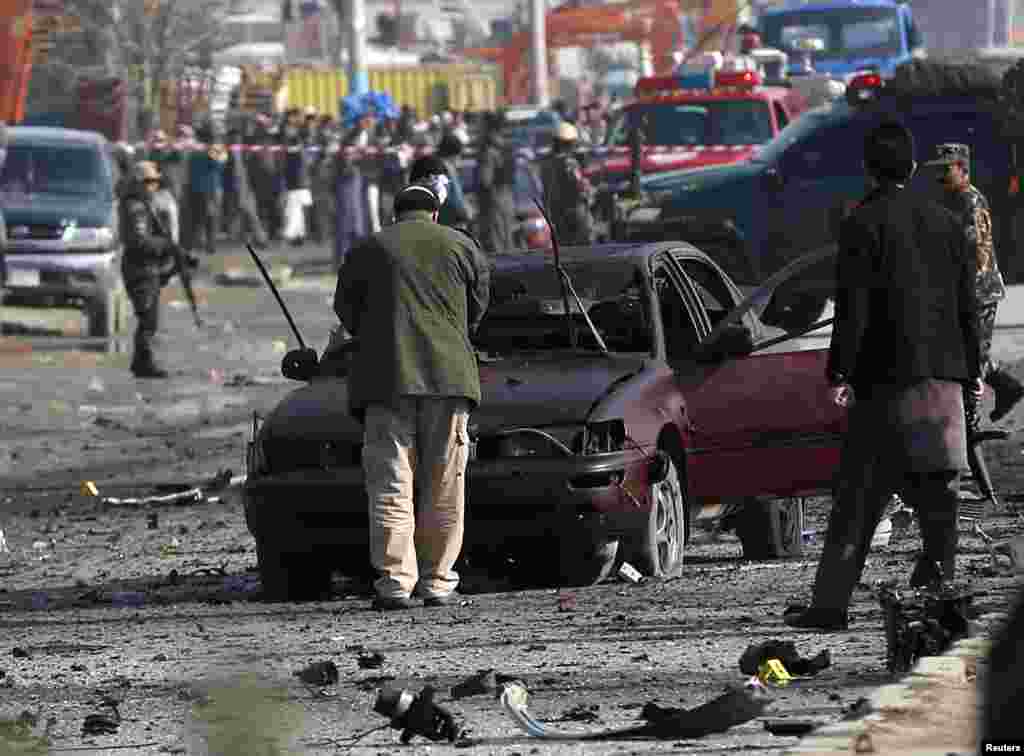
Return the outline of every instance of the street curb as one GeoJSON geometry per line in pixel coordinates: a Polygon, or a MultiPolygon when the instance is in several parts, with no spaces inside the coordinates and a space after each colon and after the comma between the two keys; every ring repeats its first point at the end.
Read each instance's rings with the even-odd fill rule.
{"type": "Polygon", "coordinates": [[[902,722],[905,727],[909,717],[929,705],[923,694],[941,683],[960,685],[973,684],[979,662],[987,659],[992,642],[983,637],[972,637],[957,642],[945,653],[939,656],[922,657],[908,675],[896,682],[880,687],[869,697],[870,713],[856,720],[842,721],[819,728],[784,754],[881,753],[899,753],[905,756],[950,756],[950,748],[907,748],[885,749],[884,745],[877,749],[871,744],[870,733],[880,724],[902,722]]]}

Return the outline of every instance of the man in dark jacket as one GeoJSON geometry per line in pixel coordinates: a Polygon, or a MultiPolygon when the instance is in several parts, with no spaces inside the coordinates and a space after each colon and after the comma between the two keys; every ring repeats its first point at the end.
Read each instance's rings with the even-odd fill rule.
{"type": "Polygon", "coordinates": [[[375,608],[386,609],[410,608],[413,592],[423,597],[428,607],[447,604],[458,583],[458,575],[452,568],[461,551],[464,525],[465,470],[469,453],[468,415],[481,399],[478,367],[470,336],[481,321],[489,300],[489,265],[470,237],[437,223],[440,200],[428,186],[411,185],[396,196],[396,223],[367,238],[349,252],[339,274],[334,306],[343,326],[358,340],[348,382],[350,408],[365,424],[362,460],[370,508],[370,557],[377,574],[375,608]]]}
{"type": "Polygon", "coordinates": [[[478,230],[483,249],[490,254],[514,250],[513,231],[515,219],[515,159],[501,134],[504,118],[498,113],[488,113],[485,119],[485,132],[477,169],[478,175],[478,230]]]}
{"type": "Polygon", "coordinates": [[[137,378],[166,378],[168,374],[156,363],[152,343],[159,326],[160,291],[174,273],[173,242],[163,223],[157,219],[153,201],[154,195],[160,190],[161,176],[154,162],[144,161],[138,164],[137,172],[133,179],[122,182],[119,207],[120,217],[120,232],[123,243],[122,274],[126,289],[135,311],[137,322],[131,371],[137,378]]]}
{"type": "Polygon", "coordinates": [[[577,127],[563,121],[558,127],[553,138],[552,151],[541,163],[541,177],[544,195],[544,201],[560,243],[570,245],[589,245],[593,238],[593,221],[590,208],[593,192],[573,151],[577,147],[578,137],[577,127]]]}
{"type": "Polygon", "coordinates": [[[188,164],[189,188],[187,206],[187,225],[188,233],[184,235],[186,247],[190,250],[196,248],[200,234],[205,238],[206,252],[210,255],[215,254],[220,212],[223,196],[223,171],[229,155],[225,148],[217,142],[212,126],[206,126],[196,134],[200,144],[189,154],[188,164]]]}
{"type": "Polygon", "coordinates": [[[434,176],[444,176],[445,196],[442,201],[438,222],[442,225],[464,229],[468,228],[470,218],[455,167],[450,163],[434,155],[427,155],[416,159],[411,166],[409,176],[410,184],[425,183],[429,186],[430,178],[434,176]]]}
{"type": "Polygon", "coordinates": [[[980,391],[980,373],[974,263],[966,256],[964,231],[951,212],[904,189],[916,169],[911,133],[898,123],[886,122],[874,129],[864,142],[865,166],[877,186],[844,221],[840,231],[835,316],[827,373],[834,402],[850,409],[838,483],[810,609],[786,615],[787,625],[833,631],[846,628],[848,603],[862,572],[871,540],[892,490],[901,490],[907,503],[917,511],[924,549],[910,581],[916,587],[953,579],[957,546],[958,478],[967,465],[963,394],[965,383],[980,391]]]}

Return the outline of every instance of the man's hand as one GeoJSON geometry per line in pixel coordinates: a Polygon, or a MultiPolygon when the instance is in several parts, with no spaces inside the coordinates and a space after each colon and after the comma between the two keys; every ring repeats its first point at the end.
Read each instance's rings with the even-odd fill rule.
{"type": "Polygon", "coordinates": [[[829,395],[830,401],[839,407],[847,409],[853,405],[855,401],[853,387],[846,383],[836,385],[829,388],[829,395]]]}
{"type": "Polygon", "coordinates": [[[975,399],[979,401],[981,400],[984,394],[984,380],[979,377],[970,382],[970,390],[975,399]]]}

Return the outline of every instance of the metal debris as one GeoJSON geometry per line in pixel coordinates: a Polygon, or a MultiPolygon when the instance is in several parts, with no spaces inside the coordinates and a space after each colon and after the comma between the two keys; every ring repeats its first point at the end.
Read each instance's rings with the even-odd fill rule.
{"type": "Polygon", "coordinates": [[[884,613],[887,651],[887,667],[893,675],[902,675],[908,673],[920,657],[941,655],[956,641],[968,636],[972,594],[959,591],[949,584],[937,590],[922,590],[901,592],[890,586],[882,586],[878,597],[884,613]]]}
{"type": "Polygon", "coordinates": [[[313,663],[293,674],[308,685],[325,686],[337,684],[339,680],[339,671],[334,662],[330,660],[313,663]]]}

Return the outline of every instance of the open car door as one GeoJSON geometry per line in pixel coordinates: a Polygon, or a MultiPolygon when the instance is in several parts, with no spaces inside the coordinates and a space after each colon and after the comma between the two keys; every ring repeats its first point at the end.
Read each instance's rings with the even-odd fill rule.
{"type": "MultiPolygon", "coordinates": [[[[830,489],[837,467],[847,413],[830,402],[825,374],[828,351],[819,344],[799,343],[801,336],[830,324],[830,318],[792,332],[766,326],[759,319],[775,292],[805,270],[835,258],[834,247],[802,257],[772,277],[727,314],[709,312],[708,329],[701,341],[701,356],[696,365],[676,372],[685,399],[691,429],[687,470],[693,495],[699,499],[759,496],[796,496],[830,489]]],[[[696,282],[687,276],[687,282],[700,292],[696,282]]],[[[706,306],[708,298],[697,295],[706,306]]]]}

